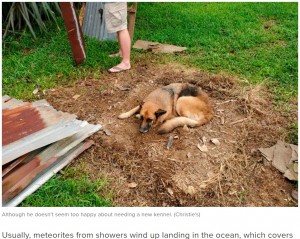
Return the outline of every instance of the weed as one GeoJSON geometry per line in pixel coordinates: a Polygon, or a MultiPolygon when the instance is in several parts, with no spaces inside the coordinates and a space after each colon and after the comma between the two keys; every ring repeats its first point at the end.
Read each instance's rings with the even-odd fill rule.
{"type": "Polygon", "coordinates": [[[290,125],[288,136],[288,141],[292,144],[298,145],[298,123],[293,123],[290,125]]]}

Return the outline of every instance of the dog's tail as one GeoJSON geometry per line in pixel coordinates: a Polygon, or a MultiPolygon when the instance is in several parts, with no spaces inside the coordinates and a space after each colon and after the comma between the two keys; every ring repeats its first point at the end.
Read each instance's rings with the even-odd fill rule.
{"type": "Polygon", "coordinates": [[[210,112],[208,114],[200,116],[200,118],[198,114],[198,119],[192,119],[184,116],[176,117],[167,121],[159,128],[158,133],[161,134],[167,133],[178,127],[181,127],[185,125],[189,127],[195,127],[200,126],[205,124],[211,120],[213,116],[213,114],[214,113],[210,112]]]}
{"type": "Polygon", "coordinates": [[[178,127],[186,125],[190,127],[194,127],[199,126],[199,121],[185,117],[178,117],[171,119],[167,121],[159,128],[158,133],[161,134],[167,133],[178,127]]]}

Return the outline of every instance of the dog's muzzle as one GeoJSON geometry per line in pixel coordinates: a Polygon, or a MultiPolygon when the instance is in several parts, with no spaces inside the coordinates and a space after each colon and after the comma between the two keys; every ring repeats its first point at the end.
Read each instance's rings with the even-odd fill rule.
{"type": "Polygon", "coordinates": [[[140,127],[139,131],[142,133],[145,133],[149,131],[150,127],[151,126],[148,126],[144,127],[140,127]]]}

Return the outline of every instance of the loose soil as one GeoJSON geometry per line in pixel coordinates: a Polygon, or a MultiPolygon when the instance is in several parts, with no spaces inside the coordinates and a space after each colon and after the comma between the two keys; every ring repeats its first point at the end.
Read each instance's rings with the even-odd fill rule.
{"type": "Polygon", "coordinates": [[[103,73],[102,79],[84,79],[72,87],[59,88],[49,92],[47,99],[56,109],[78,115],[79,120],[84,120],[94,124],[101,124],[104,129],[91,136],[95,143],[92,147],[72,162],[71,167],[83,161],[91,179],[108,178],[114,205],[119,206],[297,206],[289,194],[296,187],[283,177],[281,173],[265,162],[256,149],[263,147],[269,147],[275,144],[277,140],[284,140],[284,133],[289,124],[288,120],[273,109],[272,102],[267,90],[261,86],[251,86],[246,82],[224,74],[212,75],[177,64],[158,65],[151,63],[137,63],[132,70],[116,74],[103,73]],[[156,88],[175,82],[188,82],[200,86],[211,98],[214,107],[215,115],[211,121],[202,127],[194,128],[181,127],[166,135],[158,135],[155,128],[144,134],[139,133],[139,119],[133,117],[123,120],[116,118],[119,114],[133,108],[148,94],[156,88]],[[172,148],[167,149],[168,138],[174,136],[172,148]],[[208,152],[203,152],[198,148],[204,144],[207,146],[208,152]],[[210,139],[219,139],[220,145],[213,144],[210,139]]]}

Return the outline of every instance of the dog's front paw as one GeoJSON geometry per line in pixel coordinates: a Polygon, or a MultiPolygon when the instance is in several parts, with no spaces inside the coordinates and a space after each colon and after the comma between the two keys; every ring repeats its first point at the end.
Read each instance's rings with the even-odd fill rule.
{"type": "Polygon", "coordinates": [[[118,119],[125,119],[126,118],[125,113],[121,113],[123,114],[118,115],[118,119]]]}
{"type": "Polygon", "coordinates": [[[128,114],[127,113],[123,113],[119,115],[118,118],[119,119],[124,119],[128,118],[128,114]]]}

